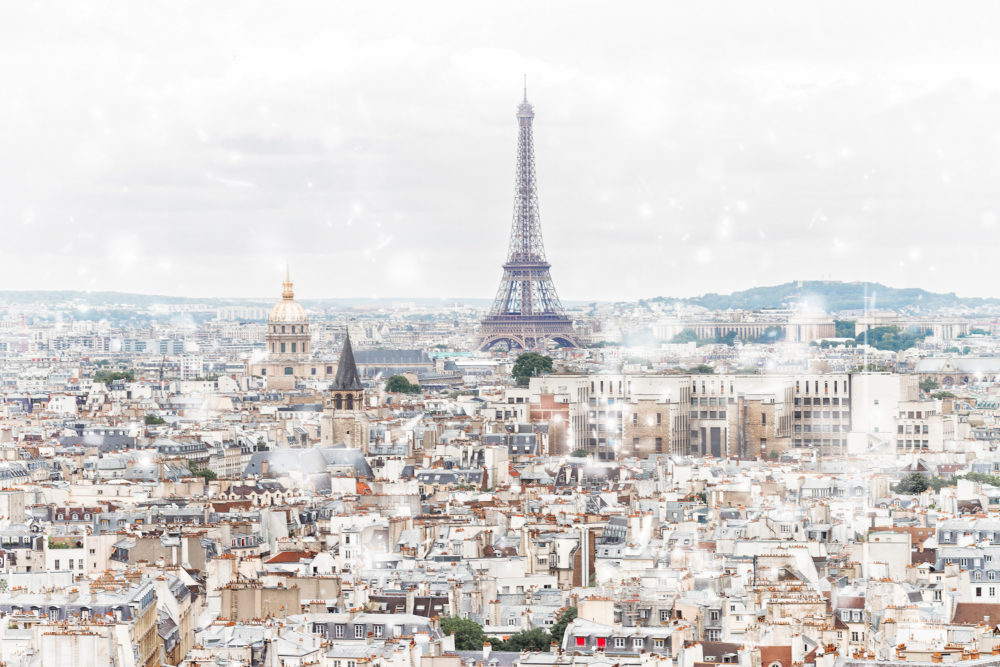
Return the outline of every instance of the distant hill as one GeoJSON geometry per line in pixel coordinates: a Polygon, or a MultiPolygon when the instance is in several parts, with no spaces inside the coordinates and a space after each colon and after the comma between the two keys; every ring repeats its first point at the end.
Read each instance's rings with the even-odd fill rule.
{"type": "MultiPolygon", "coordinates": [[[[796,281],[773,286],[757,287],[726,295],[714,293],[679,300],[714,310],[777,308],[788,307],[803,301],[814,302],[829,312],[864,309],[866,293],[869,298],[869,307],[874,309],[897,310],[935,310],[947,307],[961,307],[1000,306],[1000,298],[961,298],[953,293],[936,293],[918,288],[893,288],[877,283],[825,281],[796,281]]],[[[678,300],[662,297],[658,301],[673,301],[678,300]]]]}
{"type": "Polygon", "coordinates": [[[200,304],[223,305],[233,300],[206,298],[197,298],[157,295],[150,295],[110,291],[60,290],[56,291],[36,290],[26,291],[0,291],[0,305],[51,305],[72,303],[97,307],[104,307],[113,305],[143,308],[158,304],[166,305],[189,304],[200,304]]]}
{"type": "MultiPolygon", "coordinates": [[[[213,307],[232,306],[260,306],[269,308],[280,299],[280,295],[250,298],[210,297],[188,297],[132,293],[113,291],[54,290],[7,291],[0,291],[0,308],[7,306],[86,306],[92,308],[131,308],[144,309],[160,305],[205,305],[213,307]]],[[[420,306],[449,306],[459,303],[469,306],[485,307],[492,303],[491,299],[425,298],[389,298],[348,297],[344,298],[299,298],[300,302],[307,307],[324,308],[349,308],[373,306],[387,307],[396,302],[411,303],[420,306]]]]}

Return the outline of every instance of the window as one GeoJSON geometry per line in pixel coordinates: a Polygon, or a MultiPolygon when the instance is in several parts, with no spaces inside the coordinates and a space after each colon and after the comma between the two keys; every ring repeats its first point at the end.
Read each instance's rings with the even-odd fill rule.
{"type": "Polygon", "coordinates": [[[666,609],[661,609],[659,616],[661,622],[666,622],[670,620],[670,611],[666,609]]]}
{"type": "Polygon", "coordinates": [[[285,367],[284,370],[284,374],[287,375],[292,375],[293,373],[293,368],[291,367],[285,367]]]}
{"type": "Polygon", "coordinates": [[[584,647],[586,644],[586,637],[581,636],[577,636],[576,639],[576,646],[580,647],[584,647]]]}
{"type": "Polygon", "coordinates": [[[858,642],[859,640],[859,633],[856,631],[852,631],[851,634],[851,641],[854,642],[858,642]]]}
{"type": "Polygon", "coordinates": [[[615,637],[615,648],[624,648],[625,646],[626,641],[624,637],[615,637]]]}
{"type": "Polygon", "coordinates": [[[345,626],[341,624],[337,624],[339,625],[335,625],[335,638],[343,638],[345,634],[345,626]]]}
{"type": "Polygon", "coordinates": [[[642,650],[644,646],[644,640],[641,638],[633,638],[633,650],[642,650]]]}
{"type": "Polygon", "coordinates": [[[356,624],[354,627],[354,637],[357,639],[363,639],[365,636],[365,626],[361,624],[356,624]]]}
{"type": "Polygon", "coordinates": [[[384,625],[374,625],[373,628],[373,633],[375,638],[382,638],[384,631],[384,625]]]}
{"type": "Polygon", "coordinates": [[[720,612],[717,610],[711,610],[710,613],[710,620],[714,621],[718,621],[720,616],[720,612]]]}
{"type": "Polygon", "coordinates": [[[516,623],[517,619],[512,617],[508,619],[508,624],[509,626],[513,626],[517,624],[516,623]]]}

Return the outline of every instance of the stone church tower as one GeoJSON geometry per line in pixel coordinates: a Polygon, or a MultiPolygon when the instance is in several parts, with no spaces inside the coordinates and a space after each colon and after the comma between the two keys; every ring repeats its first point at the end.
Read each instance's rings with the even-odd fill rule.
{"type": "Polygon", "coordinates": [[[324,408],[321,426],[321,443],[326,446],[341,444],[367,452],[369,435],[369,424],[365,406],[365,398],[364,389],[357,369],[350,338],[348,333],[342,350],[335,378],[324,400],[324,408]]]}

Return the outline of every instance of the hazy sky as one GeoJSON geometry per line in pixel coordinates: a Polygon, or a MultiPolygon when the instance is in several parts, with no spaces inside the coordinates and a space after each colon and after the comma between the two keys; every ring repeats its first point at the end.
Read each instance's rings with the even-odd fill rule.
{"type": "Polygon", "coordinates": [[[872,280],[970,295],[997,295],[995,262],[1000,237],[1000,2],[552,2],[324,2],[6,2],[0,11],[0,289],[112,289],[164,294],[278,297],[286,258],[300,297],[493,297],[500,278],[512,213],[517,104],[525,71],[534,106],[542,226],[556,285],[563,299],[613,299],[726,291],[796,279],[872,280]]]}

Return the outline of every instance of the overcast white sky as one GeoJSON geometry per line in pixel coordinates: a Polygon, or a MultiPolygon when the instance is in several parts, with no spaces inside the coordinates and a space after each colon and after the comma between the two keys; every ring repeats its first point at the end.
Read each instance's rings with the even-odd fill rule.
{"type": "Polygon", "coordinates": [[[123,2],[4,3],[0,9],[0,289],[106,289],[197,296],[277,296],[286,258],[300,297],[492,297],[499,281],[512,212],[517,105],[524,71],[536,113],[536,150],[543,232],[557,288],[564,300],[693,295],[799,279],[872,280],[970,295],[997,295],[995,261],[1000,233],[1000,3],[828,2],[547,2],[123,2]]]}

